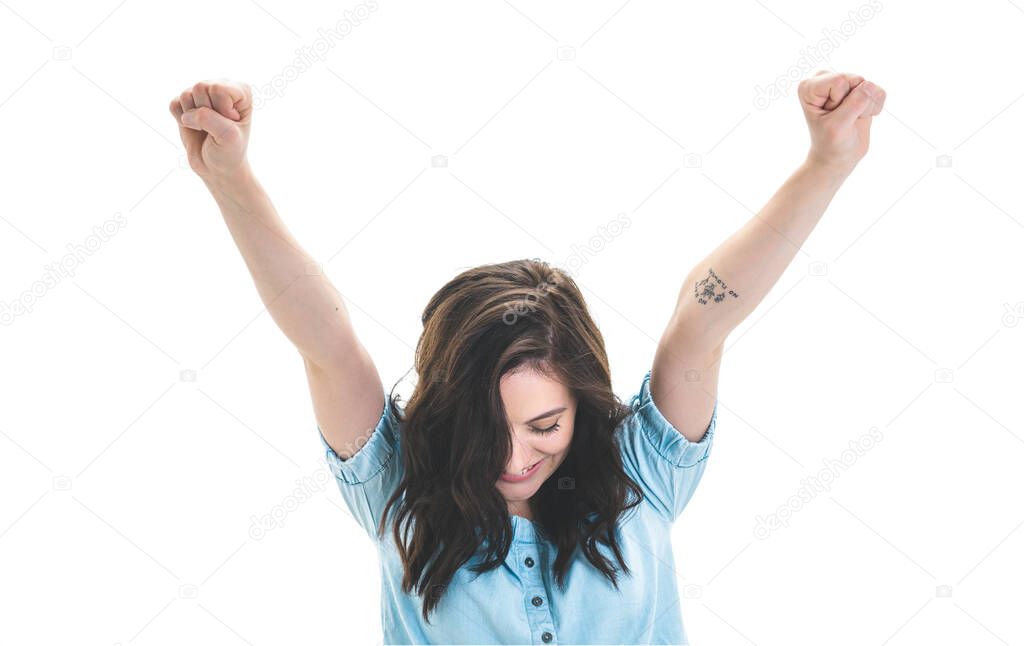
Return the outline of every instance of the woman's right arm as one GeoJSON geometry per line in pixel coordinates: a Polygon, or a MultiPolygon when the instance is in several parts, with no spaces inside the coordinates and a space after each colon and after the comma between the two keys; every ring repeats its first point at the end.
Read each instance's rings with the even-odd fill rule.
{"type": "Polygon", "coordinates": [[[341,458],[348,458],[361,446],[381,415],[385,401],[382,383],[372,359],[356,336],[342,298],[313,259],[291,235],[247,162],[246,151],[252,116],[251,90],[247,85],[228,81],[199,82],[171,101],[170,111],[175,116],[191,167],[204,182],[219,207],[231,235],[242,256],[264,305],[277,325],[303,357],[317,421],[326,440],[341,458]]]}

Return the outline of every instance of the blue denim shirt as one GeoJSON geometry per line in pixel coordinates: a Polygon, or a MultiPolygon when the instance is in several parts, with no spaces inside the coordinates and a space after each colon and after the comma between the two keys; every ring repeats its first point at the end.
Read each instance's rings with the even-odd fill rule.
{"type": "MultiPolygon", "coordinates": [[[[644,490],[645,502],[624,514],[617,529],[624,559],[632,575],[619,574],[619,591],[577,551],[562,592],[549,570],[558,550],[538,536],[532,521],[512,514],[514,541],[503,566],[479,575],[469,570],[472,560],[458,571],[426,624],[421,617],[421,598],[401,591],[404,572],[389,527],[383,539],[374,532],[385,503],[401,479],[399,425],[386,403],[375,429],[365,444],[347,460],[342,460],[319,433],[328,463],[348,508],[376,545],[382,578],[381,599],[384,644],[686,644],[670,530],[694,492],[704,472],[715,429],[718,405],[716,400],[707,431],[699,443],[690,442],[669,423],[651,399],[649,370],[629,404],[632,412],[618,428],[625,472],[644,490]]],[[[600,544],[599,550],[614,563],[612,552],[600,544]]]]}

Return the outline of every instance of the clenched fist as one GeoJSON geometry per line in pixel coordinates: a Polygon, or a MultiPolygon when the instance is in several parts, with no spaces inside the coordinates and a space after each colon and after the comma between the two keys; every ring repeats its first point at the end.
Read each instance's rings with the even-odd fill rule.
{"type": "Polygon", "coordinates": [[[843,174],[849,174],[868,150],[871,119],[882,111],[886,93],[881,87],[854,74],[819,71],[813,76],[801,81],[798,87],[798,94],[810,131],[811,145],[808,160],[834,169],[843,174]]]}
{"type": "Polygon", "coordinates": [[[190,166],[204,181],[230,178],[246,170],[247,166],[246,154],[253,109],[251,88],[246,84],[222,79],[198,82],[170,102],[169,109],[177,121],[181,138],[186,149],[190,166]]]}

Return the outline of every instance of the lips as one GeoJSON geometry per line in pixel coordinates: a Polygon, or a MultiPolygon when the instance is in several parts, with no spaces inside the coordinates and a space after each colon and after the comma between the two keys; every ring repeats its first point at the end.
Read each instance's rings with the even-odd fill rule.
{"type": "Polygon", "coordinates": [[[517,474],[515,475],[511,475],[503,472],[500,477],[501,480],[506,482],[515,483],[522,482],[529,479],[537,471],[539,466],[544,460],[540,460],[532,465],[526,473],[521,475],[517,474]]]}

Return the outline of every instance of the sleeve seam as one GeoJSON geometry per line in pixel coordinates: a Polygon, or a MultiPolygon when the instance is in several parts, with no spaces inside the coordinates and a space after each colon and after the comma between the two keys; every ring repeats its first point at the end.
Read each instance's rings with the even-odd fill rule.
{"type": "MultiPolygon", "coordinates": [[[[396,452],[396,448],[391,445],[391,438],[386,435],[393,433],[397,420],[392,419],[389,398],[385,392],[385,404],[378,420],[368,439],[346,460],[342,460],[326,440],[318,423],[317,428],[326,451],[326,457],[329,469],[336,479],[345,484],[354,485],[364,484],[381,475],[391,463],[396,452]],[[386,454],[379,457],[380,463],[374,471],[361,478],[357,467],[351,466],[354,460],[358,460],[361,453],[370,447],[371,442],[382,444],[378,448],[386,454]],[[381,433],[383,437],[374,437],[381,433]]],[[[372,460],[373,456],[368,455],[362,460],[372,460]]]]}
{"type": "MultiPolygon", "coordinates": [[[[695,467],[708,458],[710,453],[710,445],[715,429],[714,419],[716,410],[713,410],[712,419],[700,441],[694,442],[685,437],[681,432],[665,419],[667,431],[675,434],[671,447],[680,447],[681,459],[685,457],[686,453],[703,444],[705,448],[703,455],[693,463],[687,464],[680,464],[661,449],[654,434],[658,431],[655,428],[657,420],[649,419],[638,419],[646,440],[657,455],[675,468],[686,469],[695,467]]],[[[650,399],[636,410],[638,415],[643,415],[646,409],[648,415],[660,412],[653,403],[653,399],[650,399]]]]}
{"type": "Polygon", "coordinates": [[[347,484],[363,484],[371,480],[381,474],[387,467],[390,463],[393,457],[393,452],[391,452],[385,459],[377,470],[362,479],[348,480],[345,472],[343,472],[340,465],[347,461],[340,461],[334,476],[347,484]]]}

